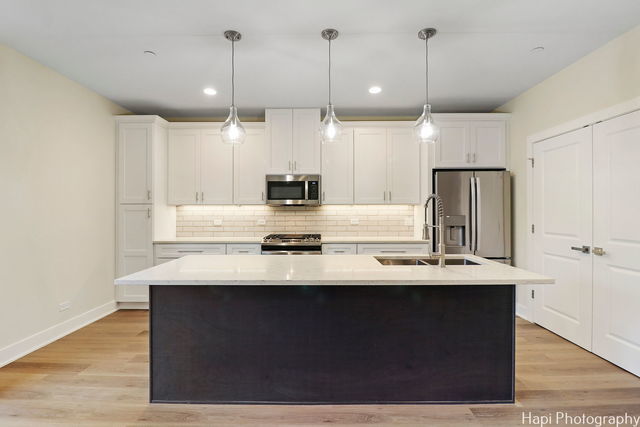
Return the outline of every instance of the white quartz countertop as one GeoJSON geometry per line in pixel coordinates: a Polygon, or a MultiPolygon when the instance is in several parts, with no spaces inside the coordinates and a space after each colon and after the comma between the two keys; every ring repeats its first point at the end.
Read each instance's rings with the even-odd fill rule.
{"type": "MultiPolygon", "coordinates": [[[[391,236],[365,236],[361,237],[355,236],[322,236],[322,244],[345,243],[394,243],[417,244],[424,244],[429,242],[427,240],[403,237],[400,238],[391,236]]],[[[203,244],[228,243],[261,243],[263,237],[182,237],[178,238],[159,240],[154,241],[155,244],[190,244],[199,243],[203,244]]]]}
{"type": "MultiPolygon", "coordinates": [[[[253,255],[191,255],[119,278],[115,281],[115,285],[460,285],[471,284],[475,285],[546,284],[555,283],[552,278],[471,255],[451,255],[446,258],[466,258],[481,265],[451,265],[444,268],[429,265],[425,266],[381,265],[372,255],[283,255],[279,256],[253,255]]],[[[394,258],[424,257],[425,254],[399,256],[394,258]]]]}

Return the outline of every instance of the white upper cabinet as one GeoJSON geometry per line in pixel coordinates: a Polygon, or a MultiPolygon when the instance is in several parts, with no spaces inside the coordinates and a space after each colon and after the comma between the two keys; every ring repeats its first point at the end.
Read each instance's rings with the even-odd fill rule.
{"type": "Polygon", "coordinates": [[[470,137],[470,127],[468,122],[460,121],[438,121],[436,123],[440,128],[440,136],[435,145],[435,156],[434,163],[436,167],[469,167],[468,159],[470,159],[471,144],[470,137]]]}
{"type": "Polygon", "coordinates": [[[119,203],[128,204],[141,204],[152,203],[152,161],[153,127],[152,123],[119,123],[118,128],[118,187],[119,203]]]}
{"type": "Polygon", "coordinates": [[[435,147],[435,153],[434,166],[441,168],[501,168],[506,167],[506,120],[492,120],[471,121],[459,120],[436,120],[441,132],[440,137],[435,147]]]}
{"type": "Polygon", "coordinates": [[[316,174],[320,172],[321,168],[321,148],[319,128],[320,126],[320,109],[293,109],[293,145],[292,149],[293,173],[298,174],[316,174]]]}
{"type": "Polygon", "coordinates": [[[168,204],[175,205],[194,204],[198,203],[200,198],[199,191],[200,175],[199,154],[201,138],[201,131],[198,129],[170,129],[168,139],[168,204]]]}
{"type": "Polygon", "coordinates": [[[387,131],[387,152],[389,157],[388,174],[388,203],[411,204],[418,204],[420,201],[420,146],[413,134],[412,129],[408,128],[389,128],[387,131]]]}
{"type": "Polygon", "coordinates": [[[388,202],[387,195],[387,164],[388,160],[387,147],[387,132],[386,128],[379,127],[377,128],[356,128],[354,131],[354,200],[356,204],[382,204],[388,202]]]}
{"type": "Polygon", "coordinates": [[[321,184],[322,194],[322,203],[327,204],[354,204],[354,156],[353,129],[346,128],[342,136],[342,141],[335,143],[328,143],[322,144],[322,180],[321,184]]]}
{"type": "Polygon", "coordinates": [[[503,121],[479,121],[477,122],[471,122],[472,136],[471,140],[472,144],[472,158],[474,167],[506,167],[505,155],[506,149],[505,145],[506,139],[506,123],[503,121]]]}
{"type": "Polygon", "coordinates": [[[410,128],[396,128],[373,127],[369,128],[355,128],[354,133],[354,200],[356,204],[382,204],[386,203],[409,204],[416,204],[420,202],[420,146],[415,139],[410,128]]]}
{"type": "Polygon", "coordinates": [[[196,204],[233,204],[233,146],[222,142],[218,129],[179,128],[170,130],[168,141],[168,204],[173,205],[196,204]]]}
{"type": "Polygon", "coordinates": [[[203,130],[201,135],[200,152],[200,202],[204,204],[233,204],[233,146],[222,141],[219,130],[215,130],[203,130]]]}
{"type": "Polygon", "coordinates": [[[320,109],[267,109],[265,113],[267,153],[267,172],[274,174],[307,174],[320,172],[320,141],[319,137],[320,109]]]}
{"type": "Polygon", "coordinates": [[[268,147],[267,154],[268,161],[267,166],[269,173],[279,174],[280,173],[292,173],[293,166],[292,162],[293,136],[293,110],[289,109],[267,109],[265,112],[265,120],[266,124],[265,133],[268,147]]]}
{"type": "Polygon", "coordinates": [[[247,135],[244,143],[234,147],[234,204],[265,204],[265,178],[267,165],[268,151],[265,142],[264,130],[256,129],[247,129],[247,135]]]}

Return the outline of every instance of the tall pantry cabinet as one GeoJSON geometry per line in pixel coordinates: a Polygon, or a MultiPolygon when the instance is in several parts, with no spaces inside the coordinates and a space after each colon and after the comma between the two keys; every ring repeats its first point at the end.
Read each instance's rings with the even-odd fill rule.
{"type": "MultiPolygon", "coordinates": [[[[175,208],[167,205],[167,193],[166,189],[167,175],[166,166],[167,122],[158,116],[132,116],[117,116],[117,163],[116,276],[120,277],[153,266],[153,238],[175,238],[175,208]]],[[[143,286],[116,286],[116,301],[124,303],[148,303],[148,288],[143,286]]]]}

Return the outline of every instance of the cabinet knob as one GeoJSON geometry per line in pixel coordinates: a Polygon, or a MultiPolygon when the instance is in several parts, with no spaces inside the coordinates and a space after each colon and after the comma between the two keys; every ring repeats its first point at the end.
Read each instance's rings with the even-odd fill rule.
{"type": "Polygon", "coordinates": [[[593,250],[593,254],[597,256],[602,256],[606,254],[606,251],[602,248],[598,247],[594,247],[593,250]]]}

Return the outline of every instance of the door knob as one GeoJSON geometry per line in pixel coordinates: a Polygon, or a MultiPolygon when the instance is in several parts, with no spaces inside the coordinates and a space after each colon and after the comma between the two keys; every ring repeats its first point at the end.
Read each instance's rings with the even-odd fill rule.
{"type": "MultiPolygon", "coordinates": [[[[587,254],[590,252],[590,246],[586,246],[584,245],[580,247],[572,246],[571,245],[571,250],[578,251],[587,254]]],[[[594,249],[594,254],[595,252],[595,247],[594,249]]]]}
{"type": "Polygon", "coordinates": [[[606,254],[605,250],[602,248],[598,247],[594,247],[593,250],[593,254],[597,256],[602,256],[606,254]]]}

